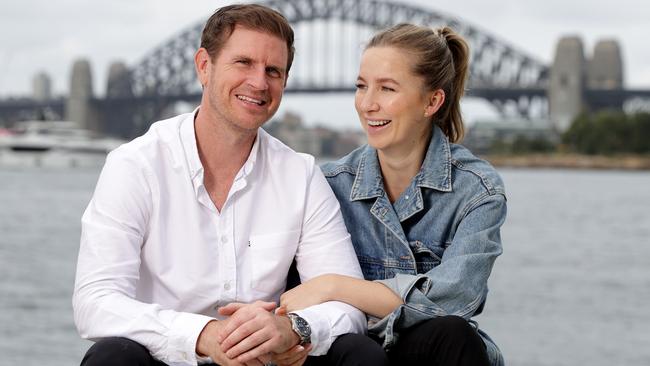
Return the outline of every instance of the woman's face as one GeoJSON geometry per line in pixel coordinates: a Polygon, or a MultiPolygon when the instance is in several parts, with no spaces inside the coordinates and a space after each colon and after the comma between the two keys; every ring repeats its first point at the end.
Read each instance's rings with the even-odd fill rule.
{"type": "Polygon", "coordinates": [[[435,92],[429,92],[424,89],[424,82],[423,78],[412,73],[412,55],[402,49],[391,47],[374,47],[366,50],[363,54],[360,67],[355,98],[355,107],[359,116],[362,126],[366,132],[369,145],[385,153],[389,152],[404,153],[421,146],[422,142],[426,142],[432,127],[431,117],[439,107],[445,95],[439,90],[435,92]]]}

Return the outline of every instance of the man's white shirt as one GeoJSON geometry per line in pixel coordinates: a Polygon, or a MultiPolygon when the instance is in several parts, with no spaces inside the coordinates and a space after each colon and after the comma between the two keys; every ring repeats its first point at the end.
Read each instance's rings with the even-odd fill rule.
{"type": "MultiPolygon", "coordinates": [[[[82,337],[90,339],[117,336],[129,338],[147,347],[154,357],[168,364],[197,364],[196,341],[204,326],[212,319],[219,318],[216,309],[231,302],[278,301],[285,288],[288,269],[295,257],[302,281],[326,273],[336,273],[363,278],[335,197],[312,156],[296,153],[260,129],[247,161],[237,175],[220,213],[216,208],[203,185],[203,169],[198,154],[194,129],[195,111],[153,124],[146,134],[110,153],[100,176],[94,195],[83,216],[81,241],[73,300],[75,322],[82,337]]],[[[347,333],[363,333],[366,326],[365,316],[358,310],[341,302],[328,302],[296,312],[308,321],[312,329],[313,355],[325,354],[336,336],[347,333]]]]}

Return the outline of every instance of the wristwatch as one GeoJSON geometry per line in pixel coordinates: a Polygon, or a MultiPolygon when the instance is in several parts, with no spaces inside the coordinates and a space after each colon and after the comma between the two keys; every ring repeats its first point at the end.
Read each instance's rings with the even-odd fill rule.
{"type": "Polygon", "coordinates": [[[291,322],[293,331],[299,336],[300,340],[300,345],[303,345],[311,343],[311,328],[308,322],[304,319],[298,315],[294,313],[288,313],[287,316],[291,322]]]}

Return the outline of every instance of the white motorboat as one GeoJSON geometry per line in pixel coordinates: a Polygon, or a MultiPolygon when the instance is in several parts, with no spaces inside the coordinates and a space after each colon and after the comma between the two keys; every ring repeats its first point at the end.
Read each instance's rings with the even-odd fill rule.
{"type": "Polygon", "coordinates": [[[61,165],[68,166],[89,165],[95,165],[99,162],[103,162],[106,154],[125,142],[124,140],[100,136],[92,131],[81,128],[77,123],[69,121],[25,121],[17,124],[7,133],[0,134],[0,164],[5,165],[61,165]]]}

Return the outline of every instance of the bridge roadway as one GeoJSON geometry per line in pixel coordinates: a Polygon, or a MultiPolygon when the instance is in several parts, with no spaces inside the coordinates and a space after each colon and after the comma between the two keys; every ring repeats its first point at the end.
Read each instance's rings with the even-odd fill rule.
{"type": "MultiPolygon", "coordinates": [[[[89,102],[102,113],[124,115],[142,105],[159,105],[164,106],[182,101],[197,104],[201,97],[200,93],[175,95],[148,95],[112,98],[94,98],[89,102]],[[121,110],[125,113],[116,113],[121,110]]],[[[36,118],[39,114],[50,113],[63,117],[65,108],[65,98],[60,98],[48,101],[39,101],[24,98],[0,100],[0,120],[12,121],[36,118]]],[[[611,108],[620,109],[625,101],[638,98],[650,101],[650,89],[633,89],[599,90],[588,89],[584,91],[585,99],[591,107],[596,109],[611,108]]],[[[546,98],[547,90],[540,88],[471,88],[465,93],[469,97],[473,97],[496,101],[517,100],[521,98],[546,98]]],[[[349,93],[351,98],[355,88],[348,86],[336,87],[300,86],[288,88],[285,93],[294,94],[349,93]]]]}

